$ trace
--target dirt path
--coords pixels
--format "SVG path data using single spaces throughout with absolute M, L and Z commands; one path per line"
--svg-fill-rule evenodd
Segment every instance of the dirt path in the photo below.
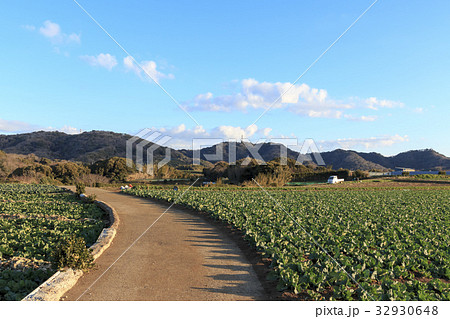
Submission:
M 258 300 L 265 299 L 264 291 L 253 269 L 235 243 L 201 218 L 178 209 L 172 208 L 154 224 L 146 234 L 130 249 L 99 279 L 100 275 L 154 222 L 167 208 L 167 206 L 143 199 L 101 189 L 89 188 L 86 194 L 96 194 L 98 199 L 106 202 L 115 208 L 120 218 L 120 224 L 116 236 L 111 245 L 96 261 L 97 268 L 84 275 L 62 300 L 76 300 L 98 279 L 96 283 L 78 300 Z

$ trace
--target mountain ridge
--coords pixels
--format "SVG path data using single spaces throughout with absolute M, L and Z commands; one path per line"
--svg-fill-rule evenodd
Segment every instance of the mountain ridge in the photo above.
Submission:
M 34 154 L 41 157 L 90 163 L 116 156 L 121 157 L 126 157 L 126 141 L 132 137 L 131 135 L 106 131 L 93 131 L 72 135 L 61 132 L 54 132 L 38 131 L 38 132 L 10 135 L 0 135 L 0 149 L 6 153 L 25 154 Z M 394 169 L 398 167 L 406 167 L 418 170 L 450 170 L 450 158 L 431 149 L 405 151 L 393 156 L 387 156 L 374 152 L 359 152 L 351 150 L 338 149 L 320 153 L 326 164 L 336 169 L 340 168 L 385 171 Z M 250 143 L 236 142 L 236 160 L 248 157 L 254 157 L 259 154 L 263 160 L 269 161 L 279 157 L 281 153 L 287 154 L 288 158 L 297 159 L 300 154 L 281 144 L 271 143 L 254 144 Z M 230 157 L 230 142 L 224 142 L 213 146 L 202 148 L 199 153 L 203 164 L 209 165 L 221 160 L 228 161 Z M 176 150 L 169 147 L 159 146 L 154 153 L 155 162 L 165 157 L 166 151 L 170 151 L 172 160 L 170 165 L 192 164 L 193 150 Z M 222 158 L 212 159 L 207 155 L 215 154 L 217 147 L 222 147 Z M 144 148 L 144 161 L 146 151 L 153 143 L 149 142 Z

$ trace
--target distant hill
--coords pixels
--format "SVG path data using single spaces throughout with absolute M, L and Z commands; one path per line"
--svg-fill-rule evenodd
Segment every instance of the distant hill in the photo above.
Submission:
M 338 149 L 333 151 L 320 153 L 322 156 L 326 165 L 331 165 L 334 169 L 344 168 L 352 170 L 357 170 L 357 169 L 369 171 L 370 170 L 374 170 L 387 171 L 389 167 L 388 167 L 366 159 L 360 153 L 353 151 L 349 151 Z
M 0 135 L 0 149 L 6 153 L 25 154 L 34 154 L 38 156 L 53 159 L 76 161 L 90 163 L 114 157 L 126 157 L 126 141 L 133 136 L 130 135 L 104 131 L 92 131 L 74 135 L 71 135 L 60 132 L 50 132 L 41 131 L 31 133 L 12 135 Z M 172 164 L 176 165 L 181 164 L 191 164 L 192 160 L 176 150 L 169 148 L 171 153 L 172 160 Z M 155 162 L 160 160 L 165 157 L 166 147 L 160 147 L 154 152 Z M 144 147 L 144 161 L 146 157 L 146 149 L 154 143 L 150 143 Z M 138 140 L 137 143 L 143 140 Z
M 348 150 L 337 149 L 332 151 L 320 153 L 326 165 L 331 165 L 334 169 L 344 168 L 352 170 L 372 170 L 387 171 L 396 167 L 406 167 L 418 170 L 438 170 L 442 169 L 446 170 L 450 170 L 450 158 L 444 156 L 431 149 L 405 152 L 391 157 L 387 157 L 377 153 L 367 153 Z M 242 159 L 248 157 L 253 157 L 248 148 L 253 148 L 265 161 L 269 161 L 279 157 L 282 151 L 290 158 L 295 159 L 299 158 L 299 153 L 288 148 L 280 144 L 272 143 L 266 143 L 254 145 L 251 144 L 247 146 L 243 143 L 236 143 L 236 160 Z M 217 147 L 221 147 L 224 161 L 230 160 L 230 144 L 226 142 L 214 146 L 203 148 L 200 153 L 201 159 L 208 160 L 207 155 L 217 154 Z M 188 157 L 194 156 L 192 150 L 179 150 Z M 209 160 L 213 163 L 220 160 Z
M 402 167 L 411 168 L 417 170 L 450 170 L 450 158 L 431 149 L 407 151 L 394 156 L 387 157 L 377 153 L 369 153 L 341 150 L 333 150 L 335 151 L 321 153 L 326 163 L 333 166 L 334 168 L 343 167 L 353 169 L 349 166 L 353 165 L 362 169 L 376 169 L 378 170 L 382 168 L 389 169 L 394 169 L 397 167 Z
M 248 157 L 254 158 L 253 157 L 251 150 L 256 154 L 259 154 L 264 161 L 269 161 L 281 156 L 279 154 L 287 154 L 287 157 L 297 159 L 299 154 L 299 153 L 292 150 L 281 144 L 271 143 L 263 143 L 254 145 L 250 143 L 245 144 L 241 142 L 236 143 L 235 161 Z M 222 160 L 227 162 L 231 159 L 232 161 L 234 156 L 230 155 L 230 142 L 225 142 L 209 147 L 205 147 L 200 150 L 200 159 L 214 163 Z M 222 152 L 223 156 L 219 159 L 215 160 L 210 160 L 211 156 L 217 154 L 217 148 L 222 148 Z M 192 150 L 183 149 L 179 151 L 191 159 L 194 155 Z
M 11 135 L 0 135 L 0 149 L 6 153 L 25 154 L 34 154 L 40 157 L 91 163 L 117 156 L 126 158 L 126 142 L 132 135 L 102 131 L 92 131 L 74 135 L 70 135 L 60 132 L 48 132 L 40 131 L 31 133 Z M 399 167 L 406 167 L 418 170 L 438 169 L 450 170 L 450 158 L 430 149 L 410 151 L 387 157 L 375 152 L 368 153 L 339 149 L 321 153 L 326 165 L 332 165 L 334 169 L 345 168 L 353 170 L 359 169 L 364 170 L 378 170 L 385 171 Z M 236 160 L 248 157 L 253 157 L 248 148 L 253 148 L 266 162 L 281 156 L 282 152 L 286 152 L 289 158 L 298 159 L 299 153 L 280 144 L 266 143 L 255 145 L 241 143 L 236 143 Z M 177 150 L 164 147 L 159 147 L 154 153 L 155 161 L 161 160 L 164 156 L 167 148 L 171 153 L 171 165 L 192 164 L 193 150 Z M 210 147 L 203 148 L 200 153 L 204 164 L 210 165 L 207 158 L 208 154 L 215 154 L 217 147 L 222 147 L 223 161 L 228 161 L 230 153 L 230 143 L 226 142 Z M 149 143 L 144 149 L 144 155 L 146 149 L 154 143 Z M 210 160 L 211 163 L 219 160 Z
M 450 170 L 450 158 L 431 149 L 427 149 L 425 150 L 419 150 L 404 152 L 392 157 L 391 167 L 401 166 L 402 167 L 408 167 L 413 168 L 418 170 L 423 169 L 437 169 Z

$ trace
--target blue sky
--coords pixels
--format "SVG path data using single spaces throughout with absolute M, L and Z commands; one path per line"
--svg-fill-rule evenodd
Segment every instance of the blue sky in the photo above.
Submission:
M 431 148 L 450 156 L 449 130 L 450 19 L 450 1 L 379 1 L 292 87 L 293 81 L 338 38 L 373 1 L 142 1 L 78 1 L 132 56 L 122 51 L 73 1 L 17 1 L 0 4 L 2 50 L 0 54 L 0 133 L 10 134 L 38 130 L 59 130 L 71 133 L 93 130 L 106 130 L 133 134 L 146 127 L 165 132 L 174 138 L 167 144 L 177 147 L 190 147 L 192 138 L 247 138 L 254 142 L 262 138 L 296 137 L 300 142 L 312 137 L 322 150 L 341 148 L 379 152 L 389 155 L 412 149 Z M 196 119 L 198 125 L 170 99 L 163 90 L 150 80 L 136 64 L 133 58 Z M 256 119 L 286 90 L 283 98 L 255 123 Z

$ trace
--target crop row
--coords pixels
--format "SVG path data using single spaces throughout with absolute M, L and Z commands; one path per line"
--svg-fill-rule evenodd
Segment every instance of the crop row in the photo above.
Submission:
M 167 189 L 155 189 L 139 187 L 125 191 L 131 194 L 179 203 L 193 209 L 207 212 L 216 218 L 233 225 L 244 232 L 247 240 L 266 256 L 272 259 L 273 272 L 271 277 L 279 281 L 278 289 L 291 289 L 296 293 L 307 294 L 309 299 L 366 300 L 450 300 L 450 235 L 448 231 L 450 224 L 450 189 L 425 190 L 319 191 L 269 191 L 269 195 L 263 192 L 242 192 L 222 190 L 189 191 L 184 194 Z M 357 285 L 346 273 L 358 282 Z
M 14 257 L 26 258 L 31 261 L 51 261 L 51 255 L 58 243 L 73 234 L 84 238 L 88 246 L 94 243 L 104 226 L 103 217 L 103 211 L 91 203 L 82 202 L 70 193 L 66 192 L 55 186 L 41 185 L 0 184 L 0 259 L 4 261 Z M 0 300 L 14 300 L 21 299 L 49 277 L 55 271 L 44 269 L 26 269 L 22 271 L 11 269 L 0 269 Z

